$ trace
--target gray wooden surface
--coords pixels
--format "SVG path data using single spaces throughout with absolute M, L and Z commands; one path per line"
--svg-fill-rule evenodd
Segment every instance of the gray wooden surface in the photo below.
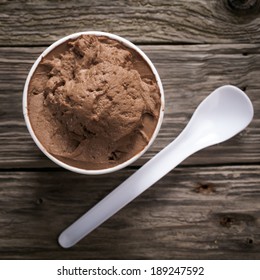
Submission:
M 260 259 L 260 167 L 259 163 L 260 145 L 260 1 L 254 0 L 240 1 L 228 0 L 154 1 L 0 1 L 0 259 L 198 259 Z M 166 100 L 166 109 L 163 125 L 153 146 L 142 158 L 129 167 L 114 174 L 92 177 L 75 174 L 58 168 L 39 151 L 28 134 L 22 115 L 22 91 L 27 74 L 34 61 L 49 44 L 65 35 L 84 30 L 101 30 L 124 36 L 140 46 L 155 64 L 162 79 Z M 150 158 L 174 139 L 185 126 L 198 104 L 213 90 L 224 84 L 233 84 L 244 90 L 252 100 L 256 115 L 249 127 L 231 140 L 199 152 L 188 159 L 179 167 L 170 173 L 77 245 L 69 250 L 61 249 L 57 243 L 57 236 L 68 225 L 112 190 Z

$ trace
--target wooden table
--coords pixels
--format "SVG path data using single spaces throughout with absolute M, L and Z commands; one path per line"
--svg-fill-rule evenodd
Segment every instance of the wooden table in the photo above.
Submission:
M 0 1 L 0 200 L 0 259 L 260 259 L 260 61 L 260 0 L 183 0 L 169 1 L 165 0 L 117 1 L 20 1 Z M 94 177 L 75 174 L 57 167 L 39 151 L 29 135 L 22 114 L 22 91 L 27 74 L 34 61 L 45 48 L 56 40 L 71 33 L 88 30 L 99 30 L 114 33 L 125 37 L 140 46 L 155 64 L 162 79 L 166 100 L 165 118 L 158 137 L 151 149 L 139 160 L 131 166 L 113 174 Z M 244 90 L 252 100 L 256 115 L 249 127 L 231 140 L 197 153 L 157 183 L 73 248 L 64 250 L 57 243 L 57 237 L 62 230 L 112 190 L 176 137 L 185 126 L 198 104 L 215 88 L 225 84 L 233 84 Z

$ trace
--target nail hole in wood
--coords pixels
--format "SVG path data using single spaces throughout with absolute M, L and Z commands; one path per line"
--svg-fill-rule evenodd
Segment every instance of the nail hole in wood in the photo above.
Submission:
M 232 217 L 228 216 L 224 217 L 223 216 L 220 220 L 220 225 L 224 226 L 222 227 L 228 227 L 226 228 L 232 227 L 230 226 L 234 223 L 234 219 Z
M 252 245 L 254 242 L 252 238 L 247 238 L 246 241 L 247 244 Z
M 209 183 L 198 183 L 196 187 L 195 188 L 195 192 L 205 194 L 210 194 L 215 192 L 215 188 L 213 184 Z
M 240 213 L 217 213 L 213 214 L 214 218 L 220 225 L 224 227 L 229 228 L 232 226 L 240 227 L 255 226 L 256 222 L 256 218 L 253 216 L 248 214 Z
M 242 85 L 241 90 L 245 92 L 247 90 L 247 86 L 243 86 Z
M 43 199 L 41 198 L 40 198 L 35 202 L 39 205 L 43 203 Z

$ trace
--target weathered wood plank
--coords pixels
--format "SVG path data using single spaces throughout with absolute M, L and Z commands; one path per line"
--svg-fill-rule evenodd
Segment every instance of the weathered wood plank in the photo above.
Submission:
M 174 139 L 185 126 L 198 104 L 213 90 L 220 85 L 232 83 L 245 90 L 254 103 L 255 117 L 252 123 L 247 129 L 231 140 L 227 142 L 207 149 L 188 159 L 184 164 L 202 164 L 259 162 L 260 154 L 260 101 L 259 97 L 260 91 L 260 50 L 259 45 L 194 45 L 192 46 L 141 46 L 155 64 L 161 76 L 165 90 L 166 104 L 164 123 L 156 141 L 152 147 L 135 165 L 142 164 Z M 31 139 L 26 129 L 22 114 L 22 92 L 24 83 L 30 67 L 43 48 L 0 48 L 0 131 L 0 168 L 21 167 L 53 167 L 54 165 L 40 152 Z
M 65 171 L 37 172 L 0 172 L 0 259 L 162 259 L 260 259 L 260 235 L 259 231 L 260 221 L 260 187 L 260 166 L 225 166 L 213 168 L 178 168 L 166 176 L 74 247 L 68 250 L 61 249 L 57 243 L 57 237 L 62 230 L 88 209 L 96 203 L 135 170 L 126 169 L 117 173 L 117 176 L 107 175 L 96 177 L 84 176 Z
M 179 0 L 171 1 L 167 0 L 115 1 L 98 0 L 82 1 L 39 1 L 0 1 L 0 45 L 40 45 L 49 44 L 61 37 L 76 32 L 90 30 L 100 30 L 118 34 L 139 43 L 163 42 L 172 43 L 260 43 L 260 19 L 259 15 L 260 0 L 251 1 L 250 5 L 243 5 L 243 1 L 218 0 L 195 0 L 185 1 Z M 233 2 L 238 2 L 235 6 Z

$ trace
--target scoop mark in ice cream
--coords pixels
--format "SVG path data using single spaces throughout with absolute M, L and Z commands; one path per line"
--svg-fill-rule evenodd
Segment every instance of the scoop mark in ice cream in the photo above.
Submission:
M 49 53 L 39 64 L 30 82 L 28 96 L 28 111 L 31 124 L 36 136 L 49 153 L 65 163 L 81 168 L 92 169 L 108 168 L 119 164 L 129 159 L 142 150 L 146 146 L 154 131 L 158 121 L 160 110 L 160 92 L 153 73 L 149 66 L 137 52 L 125 46 L 121 43 L 104 36 L 83 35 L 75 40 L 70 40 L 62 44 Z

